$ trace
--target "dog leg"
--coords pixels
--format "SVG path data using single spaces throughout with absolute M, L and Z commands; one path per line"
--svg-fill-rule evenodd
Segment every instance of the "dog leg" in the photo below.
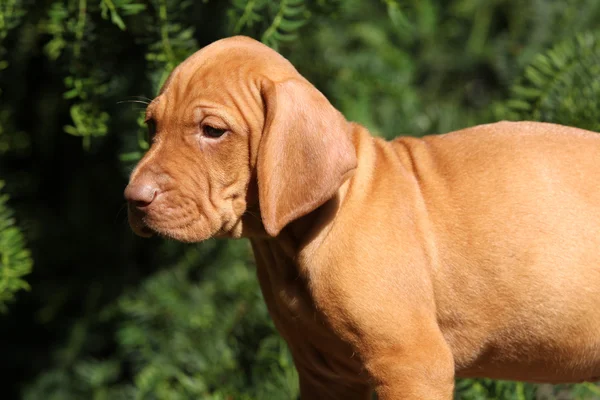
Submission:
M 299 368 L 297 368 L 299 376 L 300 390 L 300 400 L 371 400 L 372 388 L 367 383 L 350 382 L 341 379 L 337 380 L 321 376 L 317 373 Z
M 409 291 L 381 290 L 382 285 L 370 287 L 368 280 L 362 280 L 362 287 L 332 291 L 328 293 L 325 311 L 330 317 L 329 321 L 336 334 L 352 346 L 365 368 L 380 400 L 450 400 L 453 396 L 455 369 L 453 354 L 438 325 L 433 304 L 424 291 Z M 384 308 L 377 306 L 380 304 L 394 305 Z
M 318 307 L 322 310 L 335 334 L 351 346 L 363 364 L 381 400 L 450 400 L 453 396 L 455 366 L 452 351 L 438 325 L 433 293 L 425 268 L 415 268 L 416 262 L 407 263 L 412 266 L 408 272 L 390 262 L 374 258 L 362 261 L 366 266 L 375 265 L 379 266 L 375 275 L 369 267 L 342 264 L 343 268 L 332 268 L 324 274 L 313 277 L 313 296 Z M 387 270 L 384 265 L 391 265 Z M 381 277 L 395 277 L 390 279 Z
M 412 400 L 424 399 L 433 400 L 449 400 L 453 398 L 454 380 L 454 364 L 452 354 L 446 342 L 439 332 L 424 333 L 422 337 L 415 337 L 413 344 L 403 343 L 397 347 L 391 346 L 373 351 L 365 357 L 366 367 L 372 377 L 378 395 L 380 400 L 395 400 L 399 399 Z

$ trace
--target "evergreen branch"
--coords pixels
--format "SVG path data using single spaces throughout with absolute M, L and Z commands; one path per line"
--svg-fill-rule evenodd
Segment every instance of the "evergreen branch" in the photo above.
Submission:
M 3 0 L 0 6 L 0 40 L 4 39 L 11 28 L 18 26 L 20 19 L 24 14 L 24 10 L 18 7 L 22 5 L 20 4 L 20 0 Z
M 280 25 L 283 18 L 283 13 L 286 0 L 283 0 L 281 4 L 278 12 L 273 21 L 267 29 L 263 34 L 261 38 L 262 43 L 267 43 L 276 30 L 279 26 Z
M 249 0 L 244 7 L 244 10 L 241 17 L 238 20 L 233 30 L 234 33 L 237 33 L 242 32 L 241 31 L 253 14 L 255 5 L 256 5 L 256 0 Z
M 121 30 L 125 30 L 125 25 L 123 21 L 119 15 L 115 6 L 112 0 L 102 0 L 101 4 L 106 6 L 110 13 L 111 19 L 111 21 L 121 29 Z
M 471 53 L 481 53 L 488 35 L 493 16 L 493 9 L 485 6 L 479 8 L 476 12 L 473 25 L 467 43 L 467 47 Z
M 387 9 L 388 16 L 390 20 L 395 27 L 404 31 L 411 31 L 414 29 L 411 23 L 401 9 L 400 6 L 396 0 L 381 0 L 386 5 Z
M 0 38 L 4 38 L 4 33 L 6 29 L 5 16 L 5 14 L 10 14 L 11 10 L 11 5 L 12 4 L 8 3 L 4 6 L 4 9 L 0 9 Z
M 262 42 L 274 47 L 276 47 L 278 41 L 290 41 L 296 39 L 296 32 L 300 27 L 306 23 L 306 19 L 292 19 L 300 15 L 305 12 L 304 0 L 282 0 L 279 6 L 277 13 L 272 22 L 263 34 L 261 38 Z
M 6 303 L 12 300 L 16 291 L 23 289 L 29 289 L 29 285 L 21 278 L 30 273 L 33 263 L 29 250 L 26 248 L 24 236 L 15 223 L 12 210 L 9 209 L 7 203 L 9 199 L 7 195 L 0 195 L 0 312 L 6 311 Z M 4 187 L 4 182 L 0 180 L 0 190 Z
M 176 62 L 175 57 L 170 41 L 169 37 L 168 28 L 167 7 L 166 0 L 160 0 L 159 7 L 159 19 L 161 24 L 160 31 L 161 35 L 161 39 L 165 53 L 167 57 L 169 68 L 170 69 L 174 67 Z
M 547 101 L 552 91 L 555 87 L 561 80 L 563 76 L 568 75 L 572 70 L 578 66 L 578 60 L 573 59 L 566 67 L 559 69 L 556 73 L 552 74 L 549 81 L 543 82 L 544 86 L 538 94 L 537 98 L 533 104 L 533 109 L 532 114 L 537 115 L 541 109 L 543 104 Z M 536 68 L 535 65 L 529 66 L 532 70 Z
M 76 38 L 76 42 L 74 48 L 74 53 L 76 58 L 80 58 L 81 48 L 81 44 L 83 39 L 85 27 L 86 19 L 86 14 L 87 0 L 79 0 L 78 11 L 78 18 L 75 33 Z
M 542 120 L 576 126 L 594 130 L 600 129 L 600 108 L 597 103 L 597 99 L 600 95 L 599 85 L 594 83 L 595 70 L 600 62 L 600 32 L 590 32 L 561 42 L 545 53 L 539 54 L 525 70 L 524 76 L 511 89 L 513 95 L 497 113 L 501 117 L 507 116 L 512 119 L 527 119 Z

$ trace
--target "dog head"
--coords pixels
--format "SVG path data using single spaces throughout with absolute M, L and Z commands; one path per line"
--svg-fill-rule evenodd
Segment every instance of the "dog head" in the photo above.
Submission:
M 215 236 L 241 237 L 249 235 L 248 219 L 259 218 L 262 231 L 274 237 L 290 222 L 311 212 L 333 197 L 350 172 L 356 167 L 356 154 L 351 140 L 350 125 L 319 91 L 303 78 L 285 58 L 263 44 L 247 37 L 233 37 L 215 42 L 192 55 L 173 71 L 158 95 L 147 107 L 146 118 L 151 137 L 151 147 L 133 171 L 125 193 L 129 206 L 129 220 L 133 230 L 144 237 L 155 233 L 185 242 L 196 242 Z

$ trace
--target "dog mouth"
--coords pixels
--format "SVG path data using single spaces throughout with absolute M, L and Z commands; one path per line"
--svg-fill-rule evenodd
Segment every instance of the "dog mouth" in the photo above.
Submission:
M 136 215 L 135 212 L 130 215 L 130 226 L 136 235 L 146 238 L 157 236 L 167 239 L 170 239 L 186 243 L 192 243 L 199 242 L 217 236 L 217 232 L 212 232 L 204 226 L 200 218 L 178 223 L 171 222 L 166 224 L 153 220 L 147 215 Z
M 157 232 L 145 225 L 144 225 L 140 227 L 139 227 L 137 232 L 135 233 L 139 235 L 139 236 L 147 238 L 152 237 L 158 234 Z
M 235 223 L 230 228 L 229 224 L 224 224 L 217 229 L 212 230 L 208 229 L 200 229 L 202 227 L 199 220 L 194 220 L 172 227 L 162 227 L 150 221 L 145 221 L 142 219 L 136 225 L 132 225 L 132 229 L 139 236 L 147 238 L 157 236 L 167 239 L 170 239 L 186 243 L 197 243 L 212 238 L 227 238 L 241 236 L 236 234 L 240 223 Z
M 172 214 L 180 214 L 179 212 L 175 213 L 164 212 L 158 213 L 154 210 L 143 210 L 130 206 L 128 211 L 128 218 L 131 229 L 137 235 L 146 238 L 157 236 L 182 242 L 190 243 L 203 241 L 210 238 L 241 237 L 241 217 L 233 216 L 229 216 L 232 218 L 221 218 L 218 220 L 211 220 L 209 216 L 200 214 L 192 216 L 190 213 L 181 213 L 187 214 L 187 218 L 182 218 Z
M 131 210 L 130 208 L 128 216 L 129 224 L 132 230 L 136 235 L 147 238 L 151 237 L 157 234 L 156 230 L 155 230 L 150 227 L 144 222 L 144 218 L 135 211 L 137 210 Z
M 156 236 L 167 239 L 172 239 L 181 241 L 185 242 L 189 241 L 184 238 L 177 232 L 185 230 L 186 226 L 171 228 L 169 229 L 152 226 L 149 222 L 144 221 L 144 218 L 138 218 L 134 220 L 130 218 L 130 225 L 133 232 L 137 235 L 144 238 L 150 238 Z

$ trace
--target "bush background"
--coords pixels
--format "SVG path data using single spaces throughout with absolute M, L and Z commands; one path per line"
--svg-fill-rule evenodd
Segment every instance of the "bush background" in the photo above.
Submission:
M 5 382 L 1 397 L 32 399 L 292 399 L 298 394 L 295 372 L 284 343 L 275 332 L 262 301 L 248 244 L 244 241 L 210 241 L 192 246 L 156 239 L 144 240 L 134 237 L 127 225 L 123 193 L 129 171 L 148 146 L 141 120 L 145 102 L 154 96 L 170 70 L 194 51 L 216 39 L 239 33 L 250 35 L 278 49 L 347 116 L 385 137 L 445 132 L 467 126 L 502 119 L 527 119 L 549 121 L 600 131 L 600 2 L 593 0 L 204 0 L 0 0 L 0 182 L 0 375 Z M 553 386 L 482 380 L 464 380 L 457 382 L 456 399 L 600 399 L 600 388 L 593 384 Z

